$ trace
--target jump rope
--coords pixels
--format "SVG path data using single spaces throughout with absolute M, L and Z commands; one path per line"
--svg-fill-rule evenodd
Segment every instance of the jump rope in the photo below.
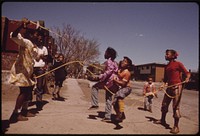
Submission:
M 34 77 L 36 82 L 38 81 L 36 79 L 46 75 L 62 67 L 75 63 L 77 63 L 84 67 L 85 66 L 84 63 L 86 62 L 82 61 L 74 60 L 76 61 L 71 61 L 63 64 L 63 65 L 57 67 L 49 71 L 48 71 L 45 73 L 38 76 L 36 76 Z M 163 91 L 169 98 L 173 99 L 177 96 L 173 96 L 169 95 L 166 91 L 168 87 L 169 88 L 177 86 L 183 84 L 182 90 L 183 90 L 185 84 L 183 83 L 186 83 L 186 81 L 184 81 L 173 85 L 167 86 L 169 85 L 165 86 L 167 85 L 163 86 L 160 86 L 158 89 L 158 91 Z M 58 34 L 44 27 L 40 26 L 38 22 L 36 23 L 32 21 L 29 21 L 32 23 L 38 26 L 36 27 L 39 28 L 39 27 L 48 31 L 55 34 L 56 35 L 60 37 L 65 39 L 66 40 L 65 38 Z M 130 108 L 126 109 L 129 110 L 137 103 L 137 101 L 145 100 L 144 99 L 144 97 L 147 97 L 145 96 L 141 98 L 136 101 L 135 103 L 131 104 Z M 113 93 L 110 89 L 105 86 L 104 85 L 104 89 L 113 95 L 115 95 L 115 93 Z M 100 70 L 103 71 L 103 69 L 99 67 L 92 64 L 88 64 L 88 66 L 91 66 Z M 90 74 L 94 76 L 95 74 L 88 69 L 85 70 L 88 71 Z M 135 123 L 143 123 L 141 122 L 132 122 Z M 157 93 L 157 88 L 156 91 L 155 93 Z M 155 96 L 154 92 L 153 95 L 154 96 Z M 182 93 L 181 91 L 181 93 L 180 96 Z
M 72 61 L 65 63 L 64 64 L 53 69 L 45 73 L 38 76 L 33 77 L 36 79 L 46 75 L 60 68 L 71 64 L 76 63 L 80 64 L 81 66 L 85 66 L 84 63 L 85 63 L 84 61 L 80 61 L 76 60 L 77 61 Z M 174 87 L 182 84 L 186 83 L 186 81 L 184 81 L 173 85 L 161 87 L 161 85 L 158 90 L 163 90 L 166 95 L 170 98 L 172 99 L 176 97 L 177 96 L 172 96 L 167 93 L 166 90 L 168 88 Z M 65 39 L 66 40 L 65 38 L 57 33 L 50 30 L 49 29 L 39 25 L 39 22 L 36 23 L 32 21 L 30 21 L 30 23 L 35 24 L 37 29 L 40 28 L 44 29 L 52 33 L 53 33 L 58 36 Z M 92 64 L 89 64 L 89 66 L 91 66 L 100 70 L 103 71 L 103 69 L 99 67 Z M 113 95 L 115 95 L 115 93 L 113 93 L 110 89 L 105 86 L 104 85 L 105 90 L 110 92 Z M 96 75 L 88 69 L 85 69 L 92 75 Z

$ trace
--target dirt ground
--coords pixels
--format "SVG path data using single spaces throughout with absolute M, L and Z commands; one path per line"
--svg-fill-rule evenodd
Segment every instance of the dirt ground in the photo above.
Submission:
M 160 125 L 153 124 L 153 121 L 160 118 L 160 104 L 162 100 L 163 96 L 162 92 L 158 93 L 158 99 L 155 99 L 153 106 L 153 113 L 147 112 L 142 110 L 143 105 L 143 101 L 141 91 L 141 87 L 143 83 L 138 83 L 134 84 L 133 91 L 125 100 L 125 111 L 127 118 L 123 123 L 117 124 L 101 122 L 101 120 L 103 117 L 105 109 L 105 91 L 99 91 L 99 102 L 100 106 L 99 110 L 95 111 L 88 111 L 89 106 L 91 106 L 91 89 L 89 80 L 79 79 L 67 79 L 64 83 L 64 85 L 61 91 L 61 96 L 63 97 L 63 101 L 54 101 L 51 94 L 53 89 L 49 87 L 49 94 L 44 94 L 42 99 L 46 102 L 43 108 L 43 110 L 38 112 L 36 117 L 30 118 L 25 122 L 18 122 L 14 124 L 9 124 L 8 120 L 10 116 L 15 105 L 15 101 L 19 92 L 19 88 L 8 84 L 2 83 L 1 101 L 2 111 L 2 122 L 1 120 L 2 130 L 3 134 L 165 134 L 169 135 L 169 128 L 165 128 Z M 182 110 L 183 116 L 180 123 L 181 129 L 180 134 L 196 134 L 199 130 L 199 112 L 198 108 L 199 104 L 199 98 L 198 100 L 199 93 L 195 91 L 185 91 L 184 95 L 183 93 Z M 171 128 L 173 125 L 173 121 L 171 107 L 170 105 L 167 120 Z M 29 107 L 34 111 L 35 105 Z M 35 101 L 35 94 L 33 99 Z

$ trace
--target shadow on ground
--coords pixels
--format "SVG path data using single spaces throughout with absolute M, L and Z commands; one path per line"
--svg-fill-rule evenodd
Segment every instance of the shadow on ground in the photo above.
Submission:
M 68 98 L 61 97 L 57 97 L 59 98 L 52 98 L 52 100 L 63 101 L 64 101 Z
M 29 107 L 31 108 L 27 108 L 29 109 L 27 110 L 33 114 L 38 114 L 39 112 L 39 111 L 43 110 L 43 108 L 46 104 L 50 103 L 48 101 L 44 100 L 40 103 L 43 103 L 41 105 L 41 109 L 37 109 L 36 105 L 36 101 L 29 102 Z M 5 134 L 8 130 L 9 126 L 10 128 L 10 124 L 11 124 L 19 122 L 17 120 L 12 122 L 11 120 L 10 122 L 10 116 L 9 119 L 6 120 L 2 120 L 1 123 L 2 132 L 0 133 Z M 63 101 L 65 99 L 63 98 L 59 99 L 59 100 Z M 35 108 L 34 108 L 31 106 L 35 106 Z
M 117 115 L 111 114 L 111 121 L 106 121 L 106 123 L 111 123 L 115 125 L 116 126 L 112 129 L 119 130 L 123 128 L 124 127 L 119 124 L 120 122 L 115 121 L 115 116 Z M 95 115 L 88 115 L 88 119 L 98 120 L 96 119 L 99 118 L 103 119 L 105 116 L 105 112 L 99 111 L 96 112 L 99 114 Z
M 7 132 L 9 127 L 10 127 L 10 123 L 9 120 L 2 120 L 1 123 L 2 127 L 1 125 L 2 129 L 2 134 L 5 134 L 6 130 Z
M 157 124 L 155 122 L 159 120 L 152 117 L 146 116 L 144 117 L 147 118 L 149 122 L 153 122 L 151 123 Z M 169 124 L 165 123 L 167 124 L 160 124 L 161 125 L 165 127 L 165 129 L 172 129 Z M 159 124 L 158 124 L 158 125 L 159 125 Z

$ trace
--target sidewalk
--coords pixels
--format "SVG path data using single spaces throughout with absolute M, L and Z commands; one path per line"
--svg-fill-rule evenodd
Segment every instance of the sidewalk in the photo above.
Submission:
M 79 86 L 76 79 L 72 79 L 68 78 L 63 84 L 63 87 L 61 91 L 62 95 L 65 99 L 64 101 L 59 101 L 51 100 L 52 96 L 45 94 L 43 100 L 47 102 L 44 106 L 42 111 L 38 112 L 36 117 L 29 118 L 29 120 L 24 122 L 18 122 L 14 124 L 10 124 L 5 134 L 169 134 L 170 129 L 165 129 L 165 127 L 160 125 L 154 124 L 153 120 L 160 118 L 160 104 L 155 104 L 156 107 L 154 108 L 153 113 L 141 110 L 142 106 L 142 101 L 140 97 L 133 94 L 127 97 L 127 100 L 139 99 L 137 103 L 134 103 L 130 106 L 125 106 L 126 119 L 123 123 L 117 124 L 102 122 L 101 120 L 103 117 L 105 107 L 104 103 L 100 103 L 100 108 L 97 110 L 88 110 L 91 102 L 83 100 L 85 96 Z M 198 132 L 199 126 L 198 121 L 192 121 L 186 118 L 182 117 L 180 121 L 180 134 L 194 134 Z M 2 101 L 2 121 L 6 122 L 8 119 L 11 113 L 15 103 L 15 101 Z M 173 124 L 172 112 L 167 113 L 167 122 L 172 128 Z M 35 105 L 29 108 L 34 110 Z

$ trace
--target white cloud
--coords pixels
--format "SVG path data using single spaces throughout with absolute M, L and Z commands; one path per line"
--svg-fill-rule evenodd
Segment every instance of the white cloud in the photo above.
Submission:
M 136 33 L 135 36 L 138 37 L 143 37 L 145 35 Z
M 144 34 L 139 34 L 139 37 L 142 37 L 143 35 Z

